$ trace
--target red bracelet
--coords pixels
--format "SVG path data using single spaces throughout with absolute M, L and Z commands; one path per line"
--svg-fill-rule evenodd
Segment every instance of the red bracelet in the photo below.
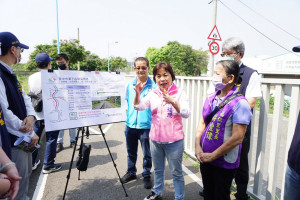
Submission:
M 10 186 L 9 190 L 5 193 L 2 195 L 1 194 L 1 198 L 3 198 L 11 191 L 13 182 L 13 179 L 12 179 L 8 177 L 6 177 L 2 179 L 6 179 L 9 180 L 11 185 Z

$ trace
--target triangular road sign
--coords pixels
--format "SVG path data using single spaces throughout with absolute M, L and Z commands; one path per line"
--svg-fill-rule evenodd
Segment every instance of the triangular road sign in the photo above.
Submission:
M 208 39 L 216 40 L 221 41 L 222 41 L 221 38 L 220 34 L 219 33 L 216 25 L 215 25 L 208 37 Z

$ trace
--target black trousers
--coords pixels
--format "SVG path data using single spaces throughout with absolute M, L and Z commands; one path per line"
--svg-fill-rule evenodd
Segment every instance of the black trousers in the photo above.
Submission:
M 247 190 L 247 186 L 249 181 L 249 172 L 248 155 L 250 147 L 250 142 L 251 130 L 249 129 L 248 128 L 245 134 L 244 139 L 242 143 L 242 147 L 241 151 L 240 162 L 239 168 L 237 170 L 235 176 L 235 180 L 237 187 L 237 192 L 234 196 L 238 199 L 236 200 L 248 200 Z
M 236 171 L 236 169 L 226 169 L 214 166 L 210 164 L 206 163 L 201 163 L 200 165 L 200 169 L 202 176 L 203 183 L 205 190 L 203 190 L 204 194 L 204 200 L 230 200 L 230 189 L 234 175 Z

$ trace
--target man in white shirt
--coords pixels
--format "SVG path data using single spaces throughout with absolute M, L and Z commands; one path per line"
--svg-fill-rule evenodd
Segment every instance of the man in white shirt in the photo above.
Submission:
M 252 110 L 255 108 L 256 100 L 262 96 L 260 84 L 260 78 L 257 71 L 243 64 L 241 60 L 244 56 L 245 46 L 243 42 L 240 38 L 235 37 L 231 37 L 224 41 L 222 46 L 222 50 L 221 57 L 232 57 L 239 64 L 240 68 L 240 76 L 242 79 L 242 83 L 238 86 L 240 91 L 246 98 Z M 237 200 L 248 200 L 247 189 L 249 178 L 249 172 L 248 155 L 250 147 L 251 125 L 251 121 L 247 128 L 242 145 L 241 154 L 240 165 L 236 173 L 235 177 L 235 181 L 237 185 L 237 192 L 235 196 Z M 215 92 L 211 90 L 211 86 L 207 93 Z M 199 195 L 203 196 L 202 190 Z
M 58 135 L 59 134 L 59 130 L 55 130 L 57 131 L 52 131 L 46 132 L 46 146 L 44 159 L 43 172 L 44 174 L 48 174 L 57 171 L 61 169 L 61 164 L 55 164 L 56 151 Z M 38 94 L 43 91 L 42 90 L 41 71 L 39 71 L 29 76 L 28 83 L 29 91 L 33 94 L 37 95 Z M 37 67 L 41 70 L 46 70 L 51 69 L 51 62 L 52 58 L 45 53 L 40 53 L 36 55 L 35 60 Z M 37 135 L 41 135 L 43 130 L 45 126 L 44 121 L 44 113 L 42 109 L 40 112 L 36 112 L 37 120 L 35 123 L 35 128 Z M 36 154 L 33 158 L 34 159 L 36 158 Z M 32 163 L 37 163 L 36 161 Z
M 19 63 L 21 59 L 21 54 L 24 49 L 28 49 L 29 47 L 19 42 L 16 36 L 9 32 L 0 32 L 0 72 L 0 102 L 5 119 L 7 129 L 10 135 L 12 150 L 12 161 L 16 163 L 16 166 L 22 179 L 20 182 L 20 189 L 16 198 L 22 200 L 29 199 L 27 195 L 28 191 L 29 179 L 32 169 L 31 156 L 32 158 L 31 152 L 27 152 L 13 146 L 13 144 L 19 137 L 26 136 L 31 137 L 30 147 L 36 145 L 38 141 L 38 136 L 33 131 L 33 123 L 35 119 L 35 113 L 32 106 L 31 101 L 22 88 L 16 76 L 13 72 L 12 65 Z

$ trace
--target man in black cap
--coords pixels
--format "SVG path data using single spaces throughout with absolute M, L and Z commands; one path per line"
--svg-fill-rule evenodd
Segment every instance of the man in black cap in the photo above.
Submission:
M 284 196 L 284 200 L 299 200 L 300 198 L 300 112 L 299 112 L 296 126 L 294 134 L 288 154 L 287 166 L 286 170 L 285 181 Z M 300 46 L 297 46 L 293 48 L 294 53 L 295 52 L 300 52 Z
M 52 131 L 46 132 L 46 148 L 45 152 L 43 169 L 43 173 L 47 174 L 50 173 L 57 171 L 61 168 L 61 164 L 55 164 L 56 151 L 58 134 L 59 134 L 59 130 L 55 131 Z M 29 76 L 28 83 L 29 91 L 30 91 L 29 95 L 36 95 L 36 97 L 41 97 L 42 92 L 41 73 L 40 71 Z M 48 55 L 45 53 L 40 53 L 36 55 L 35 60 L 37 67 L 41 70 L 47 70 L 52 68 L 51 66 L 51 62 L 52 58 Z M 35 123 L 35 131 L 39 136 L 41 135 L 43 131 L 45 126 L 44 121 L 44 115 L 43 110 L 36 110 L 36 114 L 37 120 Z M 36 159 L 37 153 L 37 151 L 35 151 L 32 158 L 33 160 L 33 168 L 31 169 L 35 170 L 40 161 Z
M 20 137 L 25 136 L 31 137 L 31 141 L 30 145 L 32 146 L 36 145 L 38 141 L 38 137 L 33 130 L 33 125 L 35 118 L 35 113 L 31 103 L 31 101 L 22 88 L 16 76 L 13 72 L 12 65 L 19 63 L 21 59 L 21 54 L 24 49 L 28 49 L 29 47 L 19 42 L 16 36 L 9 32 L 0 32 L 0 44 L 1 48 L 0 55 L 0 103 L 4 113 L 7 130 L 10 134 L 10 137 L 12 149 L 12 161 L 15 162 L 17 168 L 22 179 L 20 182 L 20 189 L 16 199 L 21 200 L 29 199 L 27 195 L 28 191 L 29 179 L 32 169 L 31 157 L 32 157 L 31 153 L 17 148 L 13 146 L 14 142 Z

